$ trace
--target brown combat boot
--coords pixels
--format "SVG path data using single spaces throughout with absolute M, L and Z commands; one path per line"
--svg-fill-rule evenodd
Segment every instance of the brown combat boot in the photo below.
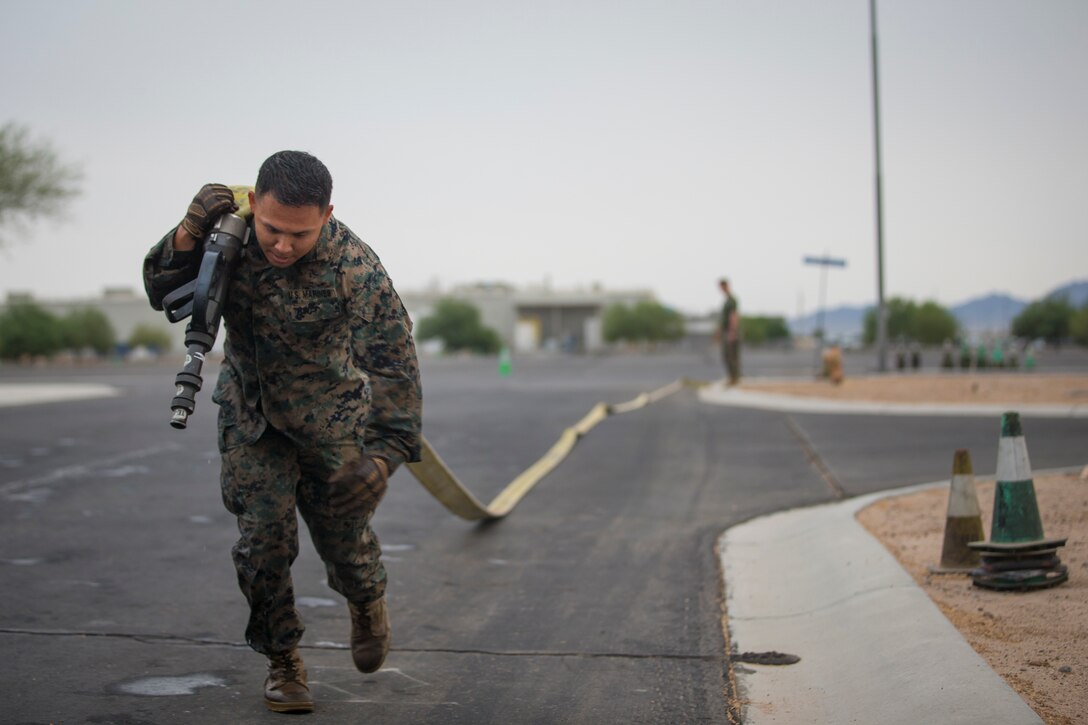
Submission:
M 307 683 L 307 676 L 303 662 L 296 649 L 289 652 L 269 656 L 268 673 L 265 683 L 265 704 L 271 711 L 286 713 L 311 712 L 315 707 Z
M 348 604 L 352 622 L 351 643 L 353 661 L 358 670 L 365 673 L 373 673 L 380 669 L 390 649 L 390 630 L 389 619 L 384 597 L 364 605 Z

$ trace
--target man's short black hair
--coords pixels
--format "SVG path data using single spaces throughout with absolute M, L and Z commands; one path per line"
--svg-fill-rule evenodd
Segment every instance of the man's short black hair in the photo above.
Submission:
M 318 206 L 323 213 L 328 207 L 331 199 L 332 185 L 331 174 L 322 162 L 307 152 L 286 150 L 273 154 L 260 167 L 255 187 L 255 194 L 259 196 L 270 192 L 280 204 L 293 207 Z

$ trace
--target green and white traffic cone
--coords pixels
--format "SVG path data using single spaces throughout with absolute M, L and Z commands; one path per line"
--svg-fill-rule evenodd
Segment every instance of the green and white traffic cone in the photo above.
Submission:
M 998 452 L 997 473 L 990 541 L 971 542 L 970 547 L 981 553 L 981 565 L 971 573 L 974 584 L 985 588 L 1023 590 L 1053 586 L 1068 580 L 1068 571 L 1056 555 L 1057 549 L 1066 543 L 1066 539 L 1046 539 L 1039 513 L 1027 449 L 1018 412 L 1008 412 L 1003 415 Z
M 504 346 L 500 351 L 498 365 L 498 372 L 501 377 L 507 377 L 511 375 L 512 371 L 512 361 L 510 349 Z
M 970 548 L 969 544 L 985 538 L 970 454 L 965 448 L 955 451 L 947 509 L 946 522 L 940 564 L 928 567 L 931 573 L 968 573 L 980 564 L 980 553 Z

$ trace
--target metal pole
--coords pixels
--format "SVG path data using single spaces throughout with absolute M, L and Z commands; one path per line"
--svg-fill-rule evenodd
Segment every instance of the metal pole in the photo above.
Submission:
M 878 370 L 884 373 L 887 369 L 887 325 L 884 296 L 883 224 L 882 161 L 879 81 L 876 0 L 869 0 L 870 10 L 872 76 L 875 159 L 876 232 L 877 297 L 877 332 Z
M 827 275 L 828 265 L 824 263 L 821 267 L 820 276 L 819 297 L 817 319 L 817 329 L 819 333 L 819 337 L 815 346 L 816 352 L 814 365 L 818 376 L 822 366 L 822 352 L 825 345 L 827 335 L 825 327 L 825 317 L 826 297 Z
M 844 259 L 831 257 L 825 253 L 823 257 L 805 256 L 803 260 L 805 265 L 817 265 L 821 267 L 820 285 L 816 327 L 814 334 L 819 331 L 819 342 L 815 345 L 816 355 L 815 363 L 818 374 L 822 366 L 822 352 L 826 338 L 825 317 L 827 278 L 827 271 L 829 266 L 840 267 L 845 267 L 848 262 Z

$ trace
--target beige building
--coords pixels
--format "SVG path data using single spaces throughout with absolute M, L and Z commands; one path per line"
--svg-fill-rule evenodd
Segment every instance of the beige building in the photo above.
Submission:
M 631 305 L 641 301 L 654 301 L 654 294 L 648 290 L 613 291 L 597 285 L 587 289 L 554 289 L 542 286 L 520 289 L 503 283 L 480 283 L 453 287 L 447 290 L 401 291 L 401 297 L 413 320 L 418 321 L 430 315 L 440 300 L 454 299 L 472 304 L 479 310 L 483 324 L 495 330 L 508 346 L 516 352 L 548 351 L 595 352 L 606 348 L 603 338 L 603 318 L 605 310 L 613 304 Z

